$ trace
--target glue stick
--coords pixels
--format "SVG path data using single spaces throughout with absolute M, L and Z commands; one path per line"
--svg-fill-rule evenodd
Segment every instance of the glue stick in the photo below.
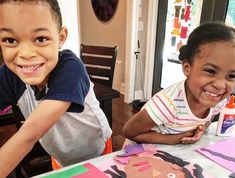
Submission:
M 231 136 L 232 134 L 233 129 L 235 124 L 235 108 L 234 97 L 235 96 L 231 95 L 228 102 L 223 110 L 220 112 L 217 127 L 216 134 L 219 136 Z

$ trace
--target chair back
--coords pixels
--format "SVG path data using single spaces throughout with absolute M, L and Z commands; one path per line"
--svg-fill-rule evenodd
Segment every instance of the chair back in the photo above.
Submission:
M 114 71 L 115 67 L 116 60 L 118 48 L 117 46 L 112 47 L 102 46 L 97 46 L 87 45 L 81 44 L 80 55 L 81 59 L 85 65 L 88 73 L 91 80 L 92 81 L 103 84 L 111 88 L 112 88 Z

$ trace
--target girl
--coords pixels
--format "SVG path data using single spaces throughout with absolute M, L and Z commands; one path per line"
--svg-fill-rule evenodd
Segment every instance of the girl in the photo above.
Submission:
M 227 26 L 221 23 L 208 23 L 201 25 L 190 34 L 186 45 L 182 46 L 180 50 L 179 59 L 182 63 L 182 69 L 186 77 L 186 80 L 182 81 L 160 91 L 153 96 L 144 106 L 141 111 L 136 114 L 128 120 L 123 129 L 124 136 L 136 142 L 152 143 L 175 144 L 180 143 L 187 144 L 197 142 L 201 137 L 204 131 L 209 125 L 215 115 L 219 113 L 226 103 L 226 98 L 233 90 L 235 86 L 235 29 Z

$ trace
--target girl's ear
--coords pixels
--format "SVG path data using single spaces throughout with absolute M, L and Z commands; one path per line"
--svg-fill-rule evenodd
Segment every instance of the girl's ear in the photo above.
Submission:
M 182 68 L 183 72 L 186 77 L 189 75 L 191 67 L 191 64 L 185 60 L 182 62 Z
M 62 27 L 59 34 L 59 48 L 62 48 L 62 46 L 66 40 L 67 39 L 68 31 L 66 27 Z

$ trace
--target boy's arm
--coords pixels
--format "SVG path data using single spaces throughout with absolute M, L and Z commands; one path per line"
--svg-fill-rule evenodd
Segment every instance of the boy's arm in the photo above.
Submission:
M 53 126 L 66 111 L 70 105 L 70 102 L 61 101 L 55 100 L 43 100 L 38 106 L 31 114 L 16 134 L 9 139 L 6 144 L 3 145 L 0 150 L 0 178 L 3 178 L 9 175 L 10 173 L 19 163 L 32 148 L 35 143 Z
M 180 134 L 174 134 L 170 135 L 166 134 L 162 134 L 149 130 L 152 129 L 155 125 L 156 127 L 156 124 L 150 117 L 145 109 L 143 109 L 130 118 L 124 126 L 123 131 L 124 136 L 128 138 L 137 142 L 146 143 L 152 143 L 157 144 L 155 143 L 168 144 L 174 144 L 181 143 L 181 139 L 184 137 L 189 137 L 193 135 L 193 132 L 187 132 Z

